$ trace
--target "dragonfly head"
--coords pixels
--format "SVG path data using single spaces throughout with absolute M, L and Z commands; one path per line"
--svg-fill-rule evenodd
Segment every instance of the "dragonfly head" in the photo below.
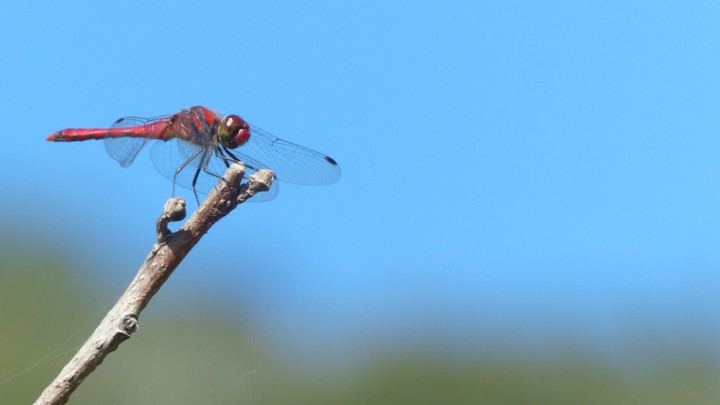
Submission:
M 249 140 L 250 134 L 250 128 L 248 123 L 238 116 L 233 114 L 223 117 L 219 124 L 217 131 L 217 134 L 221 144 L 225 147 L 232 149 L 234 149 L 244 144 Z

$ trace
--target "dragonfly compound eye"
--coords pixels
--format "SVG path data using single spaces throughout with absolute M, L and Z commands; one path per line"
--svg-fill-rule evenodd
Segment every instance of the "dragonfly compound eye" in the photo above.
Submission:
M 218 131 L 218 136 L 222 145 L 228 148 L 233 149 L 238 147 L 246 143 L 250 136 L 249 126 L 243 119 L 236 115 L 229 115 L 224 117 L 219 124 Z

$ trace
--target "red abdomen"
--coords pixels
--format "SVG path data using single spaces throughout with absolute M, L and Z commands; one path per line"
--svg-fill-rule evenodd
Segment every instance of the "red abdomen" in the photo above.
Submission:
M 55 132 L 46 138 L 48 141 L 63 142 L 92 140 L 112 138 L 133 137 L 139 137 L 155 139 L 159 139 L 163 137 L 164 133 L 168 126 L 166 121 L 158 121 L 147 125 L 125 127 L 107 128 L 92 128 L 88 129 L 74 128 L 67 129 Z

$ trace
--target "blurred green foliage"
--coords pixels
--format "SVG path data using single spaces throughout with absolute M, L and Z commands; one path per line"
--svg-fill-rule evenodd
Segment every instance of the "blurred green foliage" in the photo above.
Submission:
M 452 404 L 712 404 L 720 402 L 720 374 L 717 368 L 675 353 L 666 353 L 656 358 L 656 366 L 630 369 L 616 368 L 600 361 L 590 361 L 568 356 L 537 360 L 542 357 L 483 360 L 470 356 L 466 359 L 444 357 L 431 351 L 411 355 L 399 348 L 397 353 L 371 356 L 363 363 L 320 372 L 311 372 L 274 356 L 260 342 L 254 341 L 235 325 L 213 317 L 184 316 L 161 317 L 148 310 L 140 319 L 140 331 L 107 358 L 70 399 L 71 404 Z M 82 283 L 52 259 L 6 254 L 0 256 L 0 381 L 0 404 L 32 403 L 93 329 L 106 310 L 94 302 Z M 38 361 L 37 367 L 23 371 Z

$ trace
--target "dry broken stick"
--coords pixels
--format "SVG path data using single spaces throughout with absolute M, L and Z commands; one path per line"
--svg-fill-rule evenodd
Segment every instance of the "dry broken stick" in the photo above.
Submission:
M 94 369 L 113 351 L 136 331 L 139 315 L 181 261 L 212 225 L 229 213 L 239 204 L 252 197 L 255 193 L 266 191 L 270 188 L 274 174 L 268 170 L 261 170 L 250 177 L 246 183 L 240 184 L 245 172 L 245 167 L 241 164 L 233 164 L 228 170 L 215 188 L 190 218 L 177 232 L 173 233 L 167 228 L 169 222 L 182 220 L 185 216 L 185 201 L 181 198 L 172 198 L 166 203 L 162 214 L 157 222 L 157 230 L 158 240 L 134 279 L 115 305 L 107 314 L 93 333 L 55 379 L 43 392 L 34 404 L 63 404 L 67 402 L 71 394 Z

